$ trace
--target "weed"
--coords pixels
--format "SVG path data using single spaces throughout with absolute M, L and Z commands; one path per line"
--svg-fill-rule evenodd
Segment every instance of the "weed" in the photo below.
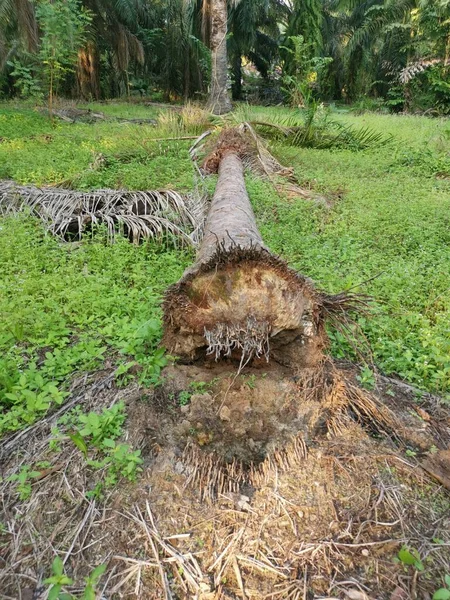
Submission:
M 189 403 L 191 398 L 193 394 L 203 394 L 213 385 L 214 381 L 210 382 L 211 383 L 193 381 L 189 385 L 189 390 L 183 390 L 179 393 L 178 397 L 178 401 L 181 406 L 185 406 Z
M 32 481 L 37 478 L 40 477 L 41 473 L 40 471 L 33 471 L 30 466 L 26 465 L 21 467 L 21 469 L 18 474 L 14 474 L 9 477 L 9 481 L 17 481 L 17 491 L 18 491 L 20 500 L 23 501 L 27 500 L 31 496 L 32 488 Z
M 363 387 L 370 390 L 374 389 L 376 383 L 375 376 L 374 372 L 367 366 L 360 369 L 360 374 L 355 377 Z
M 192 393 L 186 390 L 184 390 L 179 393 L 179 397 L 178 398 L 180 406 L 185 406 L 189 403 Z
M 410 566 L 414 567 L 418 571 L 424 571 L 424 566 L 419 553 L 417 549 L 413 548 L 409 548 L 406 546 L 402 546 L 401 550 L 398 553 L 398 558 L 401 563 L 406 566 Z
M 60 593 L 63 586 L 72 584 L 73 580 L 64 574 L 64 565 L 62 560 L 58 556 L 53 560 L 52 567 L 52 576 L 44 580 L 44 583 L 51 586 L 48 595 L 48 600 L 56 600 L 60 598 L 66 598 L 64 599 L 71 598 L 71 595 L 67 594 L 62 595 Z
M 253 374 L 251 375 L 250 375 L 246 378 L 245 383 L 250 389 L 254 389 L 256 385 L 256 376 L 257 375 Z
M 450 575 L 448 574 L 444 576 L 445 586 L 437 590 L 436 591 L 433 595 L 432 600 L 450 600 Z
M 85 415 L 78 406 L 59 420 L 59 424 L 65 426 L 69 432 L 67 436 L 82 453 L 86 460 L 87 465 L 97 470 L 105 471 L 104 479 L 100 482 L 88 493 L 90 497 L 102 498 L 104 488 L 109 488 L 115 485 L 122 476 L 133 482 L 141 468 L 142 460 L 140 456 L 140 450 L 133 450 L 130 445 L 115 442 L 122 433 L 122 427 L 126 417 L 123 402 L 120 402 L 104 410 L 99 414 L 92 411 Z M 51 443 L 60 442 L 65 438 L 58 430 L 53 432 L 56 436 Z M 94 453 L 94 458 L 89 458 L 90 453 Z
M 44 583 L 50 586 L 48 594 L 48 600 L 76 600 L 94 600 L 97 596 L 97 587 L 100 578 L 106 570 L 106 564 L 102 564 L 95 568 L 85 579 L 85 585 L 84 589 L 80 595 L 76 597 L 69 593 L 60 593 L 64 586 L 74 584 L 73 580 L 64 574 L 64 565 L 62 560 L 57 555 L 52 563 L 52 576 L 44 580 Z

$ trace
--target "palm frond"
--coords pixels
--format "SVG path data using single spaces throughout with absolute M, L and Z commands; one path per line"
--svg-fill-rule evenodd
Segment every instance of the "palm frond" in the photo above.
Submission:
M 201 238 L 203 225 L 206 215 L 206 197 L 198 193 L 183 196 L 172 190 L 150 191 L 97 190 L 92 192 L 82 192 L 49 187 L 45 188 L 18 185 L 11 181 L 2 181 L 0 185 L 0 214 L 13 214 L 25 210 L 29 210 L 43 221 L 51 233 L 63 239 L 71 239 L 75 236 L 81 237 L 82 233 L 94 225 L 102 224 L 106 226 L 109 240 L 113 241 L 118 232 L 128 236 L 135 244 L 144 239 L 154 238 L 160 239 L 168 235 L 188 245 L 196 245 Z
M 252 125 L 262 129 L 265 135 L 275 136 L 294 146 L 320 149 L 339 148 L 347 148 L 353 150 L 362 150 L 381 146 L 391 141 L 391 136 L 387 136 L 368 127 L 358 128 L 352 127 L 330 119 L 315 120 L 315 114 L 308 112 L 302 124 L 298 124 L 298 118 L 294 116 L 277 120 L 265 121 L 253 121 Z

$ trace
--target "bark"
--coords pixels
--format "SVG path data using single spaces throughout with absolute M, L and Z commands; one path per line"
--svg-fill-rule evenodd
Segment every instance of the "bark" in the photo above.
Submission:
M 246 190 L 242 162 L 237 152 L 233 149 L 223 152 L 220 160 L 218 181 L 206 223 L 204 237 L 195 262 L 184 274 L 181 280 L 167 291 L 164 303 L 164 344 L 172 354 L 191 361 L 209 354 L 217 359 L 228 356 L 244 362 L 253 358 L 271 358 L 290 367 L 312 367 L 322 359 L 323 335 L 319 296 L 309 281 L 289 268 L 283 260 L 271 254 L 261 238 Z
M 232 108 L 231 102 L 227 88 L 227 69 L 228 65 L 227 56 L 227 7 L 226 0 L 211 0 L 211 31 L 210 38 L 212 66 L 210 95 L 208 105 L 209 109 L 215 114 L 224 114 L 230 112 Z
M 233 100 L 240 100 L 242 95 L 242 56 L 237 52 L 233 60 L 233 76 L 234 82 L 233 80 L 232 90 Z
M 93 42 L 88 42 L 85 47 L 79 50 L 77 64 L 77 79 L 79 94 L 86 100 L 94 99 L 97 100 L 100 98 L 100 81 L 99 60 L 97 48 Z

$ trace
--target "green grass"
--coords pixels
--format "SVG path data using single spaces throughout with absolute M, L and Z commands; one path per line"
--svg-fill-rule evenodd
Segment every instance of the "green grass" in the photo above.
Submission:
M 175 188 L 182 190 L 191 190 L 193 185 L 193 173 L 188 151 L 190 141 L 151 141 L 155 138 L 170 137 L 177 133 L 165 128 L 156 128 L 150 125 L 139 125 L 107 121 L 94 124 L 50 122 L 48 118 L 33 110 L 6 105 L 0 112 L 0 179 L 13 179 L 21 184 L 33 183 L 37 185 L 58 184 L 76 177 L 77 189 L 106 188 L 150 189 Z M 107 159 L 106 166 L 94 171 L 89 167 L 100 155 Z M 140 153 L 139 160 L 130 160 L 122 155 Z M 127 116 L 129 108 L 125 105 L 121 107 L 121 115 Z
M 444 175 L 450 171 L 449 146 L 450 122 L 426 118 L 365 114 L 361 116 L 339 112 L 332 117 L 357 127 L 367 126 L 393 136 L 392 142 L 381 148 L 361 152 L 303 149 L 275 143 L 271 149 L 284 164 L 293 166 L 300 181 L 335 200 L 329 209 L 304 200 L 278 196 L 268 183 L 248 175 L 248 189 L 265 243 L 324 290 L 336 292 L 349 287 L 372 294 L 376 300 L 372 317 L 359 320 L 371 345 L 376 364 L 387 374 L 396 374 L 425 390 L 448 394 L 450 389 L 450 181 Z M 102 231 L 78 244 L 63 244 L 48 236 L 33 218 L 25 215 L 0 220 L 0 403 L 6 410 L 0 418 L 0 433 L 28 425 L 52 406 L 62 403 L 74 373 L 97 368 L 106 361 L 119 366 L 120 378 L 137 377 L 146 384 L 154 382 L 164 361 L 155 351 L 160 335 L 160 300 L 165 287 L 178 279 L 193 255 L 153 244 L 136 247 L 121 239 L 115 245 L 107 246 Z M 94 124 L 56 124 L 24 105 L 0 105 L 0 177 L 41 185 L 72 179 L 80 189 L 115 187 L 146 189 L 170 187 L 182 191 L 193 188 L 193 171 L 187 151 L 191 142 L 151 141 L 179 130 L 170 123 L 158 128 L 109 122 Z M 353 356 L 347 341 L 333 333 L 333 353 L 337 356 Z M 113 104 L 115 116 L 136 116 L 143 106 Z M 289 109 L 257 109 L 245 111 L 268 119 L 274 111 L 289 115 Z M 107 160 L 99 169 L 88 168 L 99 153 Z M 195 133 L 195 126 L 184 128 L 183 134 Z
M 120 372 L 126 374 L 129 367 L 136 364 L 140 380 L 148 382 L 154 381 L 163 362 L 155 350 L 160 337 L 160 298 L 165 287 L 180 277 L 191 258 L 187 253 L 148 244 L 136 247 L 123 238 L 113 245 L 107 245 L 102 232 L 81 244 L 62 244 L 43 232 L 41 225 L 32 218 L 25 216 L 2 219 L 0 229 L 0 254 L 2 267 L 0 277 L 0 402 L 6 410 L 0 418 L 0 432 L 17 429 L 33 421 L 51 406 L 60 404 L 74 374 L 99 367 L 108 355 L 113 364 L 121 365 Z

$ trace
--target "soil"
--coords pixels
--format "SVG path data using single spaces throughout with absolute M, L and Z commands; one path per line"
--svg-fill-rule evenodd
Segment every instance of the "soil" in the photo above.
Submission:
M 291 376 L 286 368 L 263 362 L 238 374 L 232 362 L 169 366 L 164 373 L 164 384 L 155 389 L 116 388 L 109 373 L 102 373 L 90 382 L 81 381 L 71 396 L 86 410 L 100 410 L 122 399 L 127 403 L 125 442 L 142 451 L 143 471 L 135 483 L 122 481 L 100 498 L 86 498 L 102 474 L 88 466 L 81 452 L 66 438 L 57 450 L 50 451 L 51 419 L 22 436 L 4 459 L 4 480 L 2 487 L 4 529 L 0 546 L 0 598 L 46 598 L 42 579 L 49 576 L 51 562 L 57 553 L 65 562 L 65 572 L 77 582 L 67 589 L 80 594 L 84 577 L 102 562 L 108 565 L 100 584 L 101 598 L 182 599 L 283 599 L 354 598 L 362 600 L 429 599 L 441 584 L 450 564 L 450 502 L 441 477 L 447 466 L 441 460 L 449 441 L 448 414 L 442 404 L 429 400 L 421 407 L 399 386 L 381 382 L 377 393 L 370 395 L 353 387 L 354 367 L 326 363 L 322 371 L 300 379 Z M 36 466 L 44 459 L 52 463 L 32 485 L 31 497 L 21 501 L 15 484 L 5 479 L 25 464 Z M 404 545 L 419 552 L 425 571 L 401 563 L 396 556 Z

